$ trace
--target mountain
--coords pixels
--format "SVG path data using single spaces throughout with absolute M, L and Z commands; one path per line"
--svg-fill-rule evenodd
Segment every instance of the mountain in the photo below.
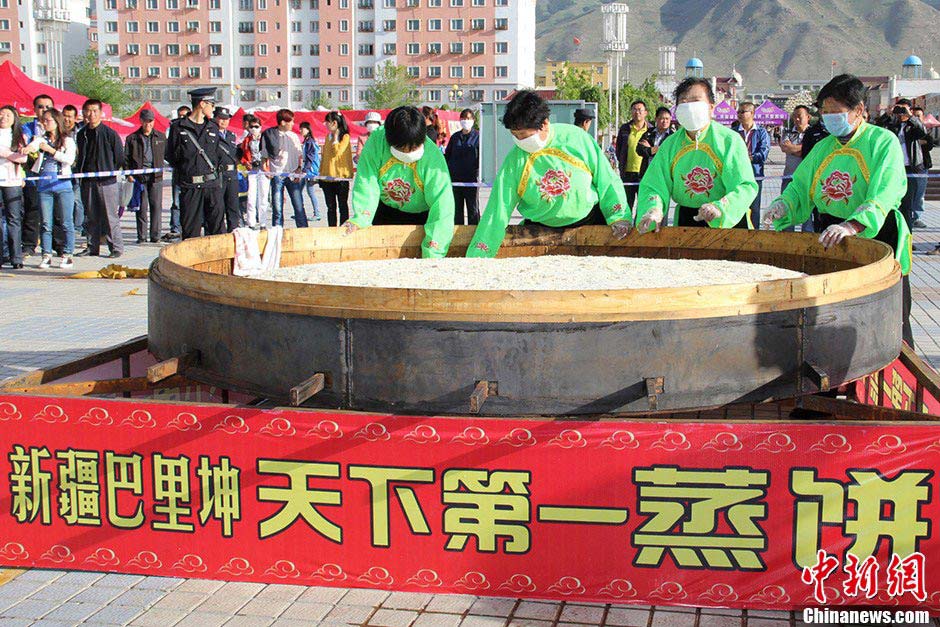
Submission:
M 780 78 L 826 78 L 834 68 L 836 73 L 849 72 L 864 75 L 900 74 L 902 60 L 913 51 L 925 61 L 925 71 L 934 63 L 940 71 L 940 39 L 936 35 L 940 17 L 940 0 L 640 0 L 628 2 L 628 46 L 629 80 L 636 83 L 659 70 L 659 45 L 677 45 L 677 75 L 683 77 L 685 61 L 695 55 L 704 61 L 706 76 L 729 76 L 733 66 L 744 76 L 745 89 L 775 89 Z M 595 0 L 538 0 L 537 9 L 536 65 L 547 59 L 604 60 L 602 2 Z M 576 47 L 573 38 L 577 37 L 582 43 Z

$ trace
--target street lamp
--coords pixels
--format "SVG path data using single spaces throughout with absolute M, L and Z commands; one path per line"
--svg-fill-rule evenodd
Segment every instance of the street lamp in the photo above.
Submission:
M 458 85 L 454 84 L 450 91 L 450 101 L 455 104 L 463 99 L 463 91 Z

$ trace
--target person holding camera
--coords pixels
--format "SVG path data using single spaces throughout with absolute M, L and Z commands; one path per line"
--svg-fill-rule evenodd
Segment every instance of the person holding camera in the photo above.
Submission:
M 907 221 L 910 228 L 923 228 L 927 225 L 920 220 L 927 181 L 926 175 L 927 169 L 925 164 L 929 158 L 929 152 L 933 145 L 931 138 L 920 120 L 912 115 L 912 102 L 906 98 L 902 98 L 897 101 L 892 110 L 891 115 L 885 118 L 885 127 L 897 136 L 903 152 L 905 170 L 907 174 L 907 190 L 899 209 Z

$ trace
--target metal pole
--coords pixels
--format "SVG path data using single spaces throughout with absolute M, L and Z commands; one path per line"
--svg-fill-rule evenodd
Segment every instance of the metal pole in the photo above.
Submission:
M 359 0 L 350 0 L 351 14 L 351 22 L 350 26 L 351 38 L 350 56 L 352 61 L 351 68 L 351 88 L 352 108 L 357 110 L 357 87 L 356 78 L 357 70 L 356 63 L 358 52 L 356 48 L 356 34 L 357 30 L 356 15 L 356 4 Z
M 613 87 L 612 74 L 613 70 L 612 57 L 612 53 L 608 53 L 608 74 L 607 78 L 608 96 L 608 125 L 609 127 L 613 118 Z M 618 129 L 614 129 L 615 133 Z
M 292 78 L 291 55 L 291 33 L 292 29 L 291 18 L 291 5 L 290 0 L 285 0 L 286 22 L 286 42 L 285 51 L 287 62 L 285 66 L 287 71 L 286 84 L 286 108 L 290 109 L 292 106 Z
M 223 20 L 223 24 L 227 26 L 227 44 L 229 69 L 228 67 L 230 96 L 232 100 L 233 114 L 240 106 L 240 90 L 235 90 L 235 52 L 234 54 L 236 21 L 234 18 L 234 7 L 229 3 L 229 10 L 228 20 Z
M 621 76 L 620 71 L 620 67 L 622 63 L 622 52 L 616 52 L 616 64 L 615 68 L 616 82 L 616 95 L 615 100 L 616 122 L 616 127 L 619 132 L 620 124 L 620 84 L 621 86 L 620 78 Z

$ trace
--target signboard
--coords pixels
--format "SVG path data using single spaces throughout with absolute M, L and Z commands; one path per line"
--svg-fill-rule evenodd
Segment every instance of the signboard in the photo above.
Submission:
M 940 609 L 940 578 L 930 575 L 930 565 L 940 561 L 936 461 L 940 446 L 940 424 L 564 421 L 421 417 L 119 400 L 0 395 L 0 495 L 0 564 L 222 579 L 623 603 L 789 609 L 809 606 L 872 605 Z

